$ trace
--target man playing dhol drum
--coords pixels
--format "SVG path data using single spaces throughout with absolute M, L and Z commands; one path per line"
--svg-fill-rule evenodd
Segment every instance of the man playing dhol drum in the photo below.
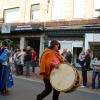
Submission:
M 53 88 L 53 99 L 51 100 L 58 100 L 60 92 L 60 91 L 55 90 L 52 86 L 50 82 L 50 74 L 53 68 L 57 68 L 58 66 L 58 64 L 63 63 L 64 63 L 64 60 L 60 54 L 59 55 L 60 43 L 56 40 L 52 40 L 50 44 L 50 47 L 46 48 L 43 52 L 40 58 L 40 63 L 39 61 L 40 65 L 40 75 L 44 76 L 43 77 L 43 80 L 45 85 L 45 89 L 39 94 L 37 96 L 37 100 L 41 100 L 51 93 L 51 92 Z

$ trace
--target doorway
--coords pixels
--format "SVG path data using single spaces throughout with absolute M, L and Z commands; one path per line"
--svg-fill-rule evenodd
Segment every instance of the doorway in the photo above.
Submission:
M 78 63 L 78 59 L 80 52 L 81 54 L 82 48 L 82 47 L 73 47 L 73 62 L 76 66 Z M 78 66 L 77 65 L 77 67 L 78 67 Z
M 40 44 L 40 38 L 34 37 L 36 38 L 27 38 L 26 40 L 26 44 L 27 46 L 31 46 L 31 47 L 35 49 L 33 50 L 35 50 L 37 54 L 37 59 L 39 56 Z

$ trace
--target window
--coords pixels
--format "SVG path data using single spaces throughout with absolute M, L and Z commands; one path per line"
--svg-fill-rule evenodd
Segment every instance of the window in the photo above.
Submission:
M 84 16 L 84 0 L 74 0 L 74 18 L 83 18 Z
M 60 19 L 64 19 L 66 15 L 65 11 L 66 13 L 65 9 L 66 11 L 66 6 L 65 5 L 66 1 L 64 0 L 53 0 L 52 14 L 52 18 L 53 20 L 58 19 L 56 20 Z
M 31 20 L 36 21 L 38 21 L 40 18 L 40 4 L 35 4 L 31 6 Z
M 100 17 L 100 0 L 94 0 L 94 17 Z
M 19 12 L 19 8 L 12 8 L 10 9 L 5 9 L 4 12 L 4 23 L 7 23 L 18 22 L 20 13 Z

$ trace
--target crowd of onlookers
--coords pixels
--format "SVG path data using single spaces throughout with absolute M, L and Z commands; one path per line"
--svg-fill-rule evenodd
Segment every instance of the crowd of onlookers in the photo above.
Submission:
M 29 46 L 27 46 L 27 47 L 23 49 L 23 51 L 18 48 L 16 49 L 12 48 L 12 41 L 10 39 L 6 39 L 0 43 L 0 94 L 5 95 L 8 93 L 8 88 L 10 88 L 14 85 L 13 81 L 12 72 L 16 74 L 17 75 L 21 75 L 30 76 L 30 67 L 32 70 L 32 72 L 35 72 L 35 67 L 39 65 L 38 64 L 37 54 L 35 50 Z
M 91 78 L 92 76 L 91 84 L 92 82 L 91 86 L 94 90 L 95 89 L 97 88 L 99 91 L 100 87 L 100 54 L 98 54 L 94 55 L 92 51 L 89 49 L 85 51 L 83 50 L 82 50 L 78 57 L 78 62 L 81 68 L 82 83 L 82 86 L 80 87 L 87 87 L 88 83 L 87 85 L 88 81 L 88 72 L 91 71 L 92 71 L 92 75 Z M 66 61 L 70 63 L 71 64 L 72 64 L 72 60 L 73 56 L 71 52 L 66 48 L 64 48 L 62 55 L 65 60 Z M 97 79 L 98 77 L 98 81 Z
M 32 69 L 31 71 L 34 72 L 35 72 L 35 67 L 38 66 L 38 57 L 36 52 L 33 47 L 27 46 L 27 47 L 23 49 L 23 51 L 18 48 L 16 49 L 12 48 L 11 43 L 12 41 L 8 39 L 6 39 L 0 43 L 0 93 L 4 95 L 6 95 L 8 92 L 8 88 L 13 86 L 13 83 L 12 72 L 16 75 L 21 75 L 30 76 L 30 72 L 30 68 Z
M 27 47 L 22 50 L 24 51 L 19 50 L 21 49 L 11 50 L 10 63 L 13 70 L 13 73 L 14 71 L 16 75 L 22 75 L 29 76 L 30 74 L 30 67 L 32 70 L 32 72 L 35 72 L 35 67 L 38 66 L 38 62 L 36 50 L 35 52 L 34 48 L 32 48 L 29 46 L 27 46 Z
M 18 49 L 9 48 L 11 49 L 7 48 L 10 46 L 6 43 L 8 43 L 8 40 L 4 41 L 0 47 L 0 83 L 1 81 L 0 86 L 0 92 L 2 92 L 1 85 L 5 85 L 6 87 L 6 82 L 6 81 L 10 81 L 8 82 L 7 83 L 11 83 L 10 85 L 8 84 L 8 88 L 9 87 L 13 86 L 13 79 L 11 80 L 6 79 L 2 80 L 3 77 L 7 76 L 11 77 L 8 79 L 11 79 L 12 78 L 10 68 L 12 69 L 12 73 L 13 72 L 17 75 L 21 75 L 30 76 L 30 68 L 33 70 L 31 70 L 34 74 L 35 70 L 35 67 L 40 66 L 38 65 L 39 63 L 39 59 L 37 55 L 37 52 L 32 47 L 28 46 L 27 47 L 23 49 L 23 51 L 17 48 Z M 87 87 L 88 78 L 87 78 L 88 76 L 87 75 L 88 71 L 92 71 L 92 82 L 91 86 L 94 90 L 96 87 L 99 91 L 100 89 L 100 54 L 98 54 L 94 55 L 93 52 L 92 53 L 90 49 L 86 50 L 87 51 L 81 50 L 83 51 L 79 54 L 78 61 L 79 65 L 80 63 L 81 69 L 82 75 L 81 73 L 82 79 L 82 87 Z M 73 56 L 71 52 L 71 51 L 66 48 L 65 47 L 62 54 L 61 54 L 66 63 L 74 64 L 72 63 L 73 57 Z M 6 88 L 4 86 L 3 91 L 4 93 L 6 89 Z M 96 80 L 98 77 L 98 84 L 96 84 Z M 1 73 L 4 73 L 4 75 L 1 75 Z M 9 66 L 7 67 L 4 66 Z M 8 69 L 9 67 L 9 71 Z M 2 83 L 3 82 L 5 83 Z
M 30 74 L 30 68 L 32 68 L 32 72 L 35 72 L 35 67 L 39 65 L 38 64 L 37 54 L 35 50 L 29 46 L 25 47 L 22 52 L 20 49 L 16 49 L 14 52 L 12 49 L 11 54 L 10 62 L 12 66 L 13 64 L 13 68 L 17 76 L 18 75 L 22 75 L 29 76 Z M 86 53 L 83 49 L 82 51 L 79 55 L 78 59 L 78 63 L 79 63 L 81 67 L 82 77 L 82 85 L 83 83 L 82 87 L 86 87 L 87 85 L 88 78 L 87 78 L 88 76 L 87 75 L 88 71 L 93 71 L 92 78 L 92 86 L 91 86 L 93 89 L 96 88 L 96 79 L 98 76 L 98 84 L 97 88 L 100 89 L 100 54 L 93 56 L 93 54 L 92 54 L 90 49 L 88 49 L 87 51 L 86 49 Z M 63 53 L 61 54 L 65 60 L 67 62 L 71 64 L 72 64 L 73 55 L 72 55 L 71 51 L 70 51 L 66 48 L 64 48 L 63 51 Z
M 79 65 L 80 63 L 82 70 L 81 68 L 82 74 L 83 83 L 82 87 L 86 87 L 87 85 L 87 80 L 88 82 L 87 78 L 87 74 L 89 70 L 90 72 L 92 70 L 93 74 L 92 72 L 92 85 L 91 86 L 94 90 L 95 88 L 100 89 L 100 54 L 96 55 L 92 55 L 94 54 L 91 52 L 92 51 L 88 49 L 86 52 L 83 50 L 82 51 L 79 55 Z M 96 84 L 96 80 L 98 76 L 98 84 Z

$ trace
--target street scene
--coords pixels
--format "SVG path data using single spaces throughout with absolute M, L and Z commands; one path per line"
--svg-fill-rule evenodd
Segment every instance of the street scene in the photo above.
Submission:
M 100 96 L 100 0 L 0 0 L 0 100 L 20 100 L 18 99 L 27 100 L 75 100 L 79 100 L 83 99 L 88 100 L 98 100 Z

